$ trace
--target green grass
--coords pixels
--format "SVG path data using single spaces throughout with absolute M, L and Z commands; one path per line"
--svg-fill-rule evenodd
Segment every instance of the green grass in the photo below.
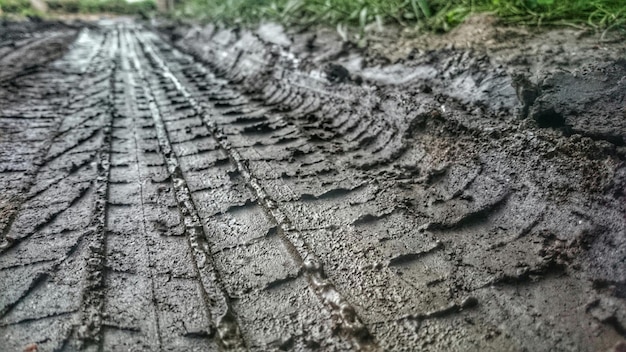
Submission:
M 36 16 L 41 15 L 37 11 L 32 8 L 28 0 L 0 0 L 0 12 L 2 15 L 15 14 L 23 16 Z
M 155 9 L 155 4 L 152 0 L 129 3 L 124 0 L 48 0 L 47 3 L 50 10 L 51 11 L 66 13 L 104 13 L 129 14 L 136 14 L 148 12 Z
M 135 14 L 145 14 L 155 10 L 155 2 L 152 0 L 145 0 L 137 2 L 129 3 L 124 0 L 45 0 L 50 12 L 57 13 L 98 13 Z M 25 16 L 38 16 L 45 17 L 46 14 L 39 13 L 32 8 L 28 0 L 0 0 L 0 7 L 2 14 L 15 14 Z
M 227 24 L 253 24 L 266 19 L 291 24 L 307 25 L 321 23 L 329 25 L 348 25 L 363 29 L 372 24 L 380 27 L 390 25 L 399 25 L 404 27 L 423 28 L 436 31 L 446 31 L 460 23 L 471 13 L 486 12 L 492 13 L 507 22 L 534 25 L 551 24 L 586 25 L 598 28 L 626 28 L 626 0 L 181 0 L 175 14 L 179 17 L 190 17 L 203 20 L 223 22 Z M 70 13 L 95 13 L 104 12 L 126 14 L 145 14 L 153 11 L 155 7 L 154 0 L 146 0 L 134 3 L 128 3 L 124 0 L 46 0 L 51 11 Z M 27 15 L 37 15 L 27 0 L 0 0 L 0 12 Z
M 264 19 L 276 20 L 289 24 L 311 24 L 315 23 L 336 24 L 345 24 L 362 28 L 370 24 L 384 25 L 393 24 L 410 27 L 418 27 L 441 31 L 445 31 L 460 23 L 469 13 L 484 12 L 493 13 L 505 21 L 537 25 L 546 24 L 555 24 L 588 25 L 601 28 L 623 26 L 626 22 L 626 0 L 183 0 L 176 12 L 178 16 L 233 23 L 252 24 Z

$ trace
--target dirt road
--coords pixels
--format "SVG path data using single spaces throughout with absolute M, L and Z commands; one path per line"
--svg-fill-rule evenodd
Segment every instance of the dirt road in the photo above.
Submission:
M 623 100 L 626 66 L 619 62 L 581 76 L 555 76 L 528 105 L 528 117 L 522 117 L 513 78 L 468 57 L 456 63 L 461 68 L 469 60 L 473 63 L 450 78 L 451 67 L 435 60 L 404 72 L 417 73 L 400 84 L 384 84 L 377 68 L 356 73 L 340 65 L 322 65 L 254 32 L 209 28 L 171 37 L 126 21 L 111 21 L 87 28 L 42 28 L 40 39 L 23 33 L 3 38 L 0 54 L 0 265 L 0 351 L 122 351 L 349 351 L 606 351 L 626 337 L 626 176 L 624 136 Z M 576 100 L 604 106 L 604 110 L 572 112 L 559 85 L 577 84 L 576 78 L 591 84 L 606 100 L 580 95 Z M 28 65 L 27 54 L 40 59 Z

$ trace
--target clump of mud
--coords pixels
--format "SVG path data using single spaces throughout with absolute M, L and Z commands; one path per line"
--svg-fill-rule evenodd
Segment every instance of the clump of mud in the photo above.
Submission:
M 577 133 L 596 139 L 603 139 L 622 147 L 626 139 L 626 60 L 621 59 L 612 63 L 606 64 L 591 64 L 581 70 L 573 72 L 566 72 L 560 71 L 549 74 L 542 82 L 540 86 L 540 94 L 532 106 L 530 115 L 540 126 L 549 127 L 565 127 L 567 133 Z
M 619 146 L 623 146 L 626 135 L 626 82 L 624 35 L 618 32 L 596 32 L 590 29 L 560 28 L 537 28 L 504 25 L 490 15 L 476 15 L 467 19 L 462 25 L 443 35 L 402 33 L 392 29 L 381 32 L 372 31 L 367 38 L 365 47 L 358 49 L 356 45 L 341 41 L 339 35 L 326 29 L 318 29 L 314 35 L 297 33 L 292 34 L 293 49 L 317 63 L 331 62 L 345 66 L 353 73 L 370 80 L 378 85 L 420 86 L 423 90 L 453 97 L 465 104 L 488 107 L 493 111 L 503 111 L 508 114 L 534 121 L 539 127 L 556 128 L 568 135 L 579 134 L 595 139 L 602 139 Z

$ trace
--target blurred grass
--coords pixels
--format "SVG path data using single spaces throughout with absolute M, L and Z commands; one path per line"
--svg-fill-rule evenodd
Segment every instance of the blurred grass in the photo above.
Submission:
M 410 27 L 418 27 L 438 31 L 446 31 L 463 21 L 469 14 L 479 12 L 490 12 L 507 22 L 537 25 L 551 24 L 587 25 L 598 28 L 623 27 L 626 23 L 626 0 L 182 0 L 175 13 L 178 17 L 191 17 L 209 21 L 218 21 L 230 24 L 252 24 L 264 19 L 276 20 L 288 24 L 299 24 L 304 25 L 316 23 L 334 24 L 344 24 L 363 28 L 371 24 L 382 25 L 393 24 Z
M 0 0 L 0 13 L 4 15 L 9 14 L 17 14 L 27 16 L 37 15 L 37 11 L 31 8 L 30 2 L 27 0 Z
M 48 8 L 51 13 L 68 13 L 75 14 L 80 13 L 84 14 L 93 13 L 110 13 L 130 15 L 135 14 L 146 14 L 155 10 L 156 6 L 154 0 L 146 0 L 129 3 L 125 0 L 46 0 L 45 2 Z M 45 14 L 33 9 L 29 0 L 0 0 L 0 12 L 4 15 L 14 14 L 24 16 L 30 16 L 45 17 Z
M 506 22 L 534 25 L 554 24 L 579 26 L 585 25 L 601 29 L 614 28 L 626 29 L 626 0 L 179 0 L 173 16 L 220 22 L 228 24 L 253 24 L 263 20 L 274 20 L 290 25 L 294 24 L 305 25 L 321 23 L 329 25 L 348 25 L 363 29 L 371 25 L 382 27 L 386 25 L 399 25 L 404 27 L 421 28 L 436 31 L 447 31 L 460 23 L 471 13 L 486 12 L 494 14 Z M 45 0 L 51 12 L 76 13 L 93 13 L 146 14 L 155 10 L 154 0 L 146 0 L 130 3 L 123 0 Z M 15 13 L 23 15 L 43 15 L 34 10 L 28 0 L 0 0 L 0 13 Z

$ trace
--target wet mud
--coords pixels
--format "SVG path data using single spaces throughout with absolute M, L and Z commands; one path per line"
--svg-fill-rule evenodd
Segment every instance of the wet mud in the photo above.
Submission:
M 292 32 L 270 23 L 253 30 L 201 26 L 142 25 L 121 18 L 78 30 L 41 27 L 41 44 L 22 49 L 31 56 L 59 45 L 36 70 L 23 69 L 9 60 L 0 62 L 1 72 L 22 72 L 5 78 L 0 85 L 0 331 L 0 350 L 79 351 L 351 351 L 618 351 L 626 336 L 626 166 L 624 102 L 626 67 L 616 44 L 601 61 L 592 55 L 576 70 L 554 70 L 559 55 L 524 63 L 496 41 L 484 47 L 440 46 L 435 42 L 394 42 L 387 51 L 373 39 L 368 48 L 360 48 L 323 29 Z M 494 39 L 512 29 L 487 33 L 475 28 L 476 32 Z M 7 38 L 24 36 L 14 29 Z
M 0 83 L 5 84 L 23 75 L 31 74 L 38 69 L 45 68 L 46 64 L 61 57 L 74 39 L 78 31 L 77 25 L 70 25 L 60 22 L 45 21 L 39 22 L 28 21 L 20 22 L 11 22 L 0 20 L 0 65 L 3 69 L 0 73 Z

